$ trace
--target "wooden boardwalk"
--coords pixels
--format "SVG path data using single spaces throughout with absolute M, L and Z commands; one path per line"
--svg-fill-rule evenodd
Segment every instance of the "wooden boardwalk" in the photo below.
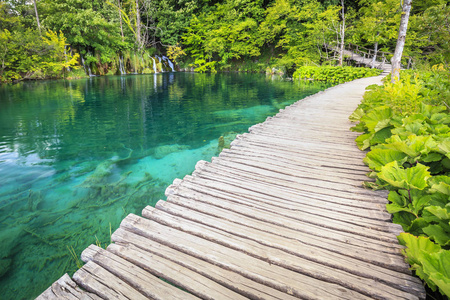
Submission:
M 158 201 L 156 208 L 146 207 L 140 216 L 129 214 L 112 236 L 113 243 L 105 250 L 91 244 L 82 254 L 82 260 L 88 262 L 73 275 L 73 280 L 67 274 L 46 290 L 38 299 L 66 298 L 71 299 L 293 299 L 425 299 L 425 292 L 420 280 L 412 276 L 401 254 L 396 237 L 402 230 L 400 226 L 391 223 L 389 214 L 385 211 L 386 192 L 365 190 L 361 185 L 369 169 L 361 163 L 365 154 L 356 147 L 354 140 L 357 135 L 350 131 L 348 117 L 360 102 L 366 86 L 380 82 L 381 77 L 361 79 L 334 87 L 293 104 L 263 123 L 250 128 L 250 133 L 241 135 L 211 163 L 200 161 L 192 175 L 176 181 L 166 189 L 167 201 Z
M 373 53 L 368 53 L 361 51 L 356 52 L 351 49 L 347 48 L 343 52 L 344 57 L 347 57 L 355 62 L 360 65 L 367 67 L 372 67 L 383 70 L 383 75 L 386 75 L 392 71 L 392 66 L 390 62 L 385 58 L 384 54 L 382 54 L 382 57 L 378 57 L 378 60 L 373 61 Z M 338 47 L 325 44 L 324 46 L 328 49 L 333 51 L 338 54 L 340 50 Z M 387 53 L 385 52 L 379 51 L 381 53 Z M 372 49 L 368 51 L 373 51 Z M 365 49 L 367 48 L 361 47 Z

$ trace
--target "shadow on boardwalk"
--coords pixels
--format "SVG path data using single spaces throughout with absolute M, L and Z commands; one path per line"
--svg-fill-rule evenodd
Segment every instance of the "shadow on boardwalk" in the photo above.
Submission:
M 210 163 L 202 161 L 197 164 L 196 171 L 182 180 L 177 179 L 166 191 L 167 201 L 158 201 L 156 208 L 146 207 L 141 216 L 128 215 L 111 238 L 115 242 L 105 250 L 92 245 L 83 252 L 82 260 L 88 263 L 75 273 L 72 280 L 66 274 L 42 294 L 39 299 L 66 297 L 70 299 L 149 299 L 246 299 L 425 299 L 425 294 L 421 282 L 411 274 L 401 254 L 396 238 L 402 227 L 391 223 L 389 214 L 385 211 L 386 193 L 367 190 L 361 186 L 369 169 L 361 162 L 365 154 L 356 147 L 354 140 L 357 135 L 350 131 L 348 117 L 360 102 L 366 86 L 380 82 L 381 76 L 358 80 L 337 86 L 297 102 L 263 123 L 251 127 L 248 134 L 241 135 L 233 142 L 230 150 L 225 150 Z

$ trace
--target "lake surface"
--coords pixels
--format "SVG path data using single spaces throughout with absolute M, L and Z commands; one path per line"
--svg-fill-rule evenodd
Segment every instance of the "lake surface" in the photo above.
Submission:
M 197 160 L 208 160 L 220 152 L 218 140 L 222 136 L 228 144 L 236 134 L 246 132 L 248 128 L 296 101 L 326 88 L 324 84 L 305 82 L 291 82 L 263 75 L 225 74 L 163 73 L 165 74 L 116 76 L 64 81 L 29 82 L 12 85 L 0 86 L 0 287 L 2 299 L 33 299 L 66 272 L 71 275 L 78 267 L 80 254 L 89 244 L 99 244 L 103 247 L 110 243 L 110 235 L 119 225 L 121 220 L 129 213 L 139 214 L 146 205 L 153 205 L 164 196 L 165 188 L 176 178 L 181 178 L 192 172 Z

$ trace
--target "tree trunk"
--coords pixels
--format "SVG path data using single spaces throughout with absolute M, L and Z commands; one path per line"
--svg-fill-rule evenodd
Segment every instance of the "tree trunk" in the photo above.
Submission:
M 122 42 L 124 42 L 124 35 L 123 31 L 122 16 L 121 7 L 120 0 L 117 0 L 118 4 L 120 26 L 121 34 L 122 38 Z
M 141 43 L 141 26 L 140 15 L 139 0 L 136 0 L 136 38 L 138 49 L 138 51 L 140 51 L 142 46 Z
M 377 59 L 378 46 L 378 42 L 379 41 L 375 42 L 374 47 L 374 54 L 372 62 L 372 64 L 371 68 L 374 68 L 375 67 L 376 57 Z
M 339 66 L 342 66 L 343 64 L 343 56 L 344 48 L 345 30 L 345 19 L 344 4 L 344 0 L 341 0 L 341 4 L 342 8 L 341 12 L 342 18 L 342 22 L 340 30 L 340 36 L 341 40 L 340 42 L 339 61 Z
M 39 33 L 41 36 L 41 28 L 40 24 L 39 17 L 38 13 L 37 8 L 36 0 L 33 0 L 34 6 L 36 16 L 38 31 L 39 29 Z
M 404 48 L 406 37 L 408 23 L 411 7 L 412 0 L 404 0 L 403 9 L 399 29 L 399 33 L 396 46 L 395 52 L 393 57 L 391 61 L 392 63 L 391 82 L 394 82 L 399 79 L 400 75 L 400 71 L 401 65 L 400 65 L 402 54 Z

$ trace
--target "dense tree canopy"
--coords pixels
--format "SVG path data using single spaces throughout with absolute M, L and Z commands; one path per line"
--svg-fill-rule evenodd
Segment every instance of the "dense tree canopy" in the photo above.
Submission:
M 130 59 L 122 63 L 132 65 L 155 53 L 165 54 L 176 45 L 187 54 L 184 59 L 177 57 L 178 64 L 194 67 L 198 71 L 214 71 L 230 69 L 237 64 L 253 65 L 252 70 L 262 70 L 268 67 L 286 68 L 292 70 L 302 65 L 321 64 L 336 64 L 335 56 L 325 50 L 324 44 L 340 45 L 342 36 L 345 42 L 352 42 L 369 48 L 392 52 L 395 47 L 401 13 L 400 1 L 394 0 L 362 0 L 358 1 L 324 0 L 141 0 L 34 0 L 1 0 L 0 5 L 0 81 L 17 80 L 32 78 L 62 77 L 69 68 L 81 64 L 82 60 L 103 74 L 114 68 L 117 73 L 120 61 Z M 448 63 L 450 57 L 448 24 L 450 12 L 447 0 L 414 0 L 410 20 L 404 55 L 413 56 L 416 64 L 429 64 Z M 127 66 L 136 71 L 138 66 Z

